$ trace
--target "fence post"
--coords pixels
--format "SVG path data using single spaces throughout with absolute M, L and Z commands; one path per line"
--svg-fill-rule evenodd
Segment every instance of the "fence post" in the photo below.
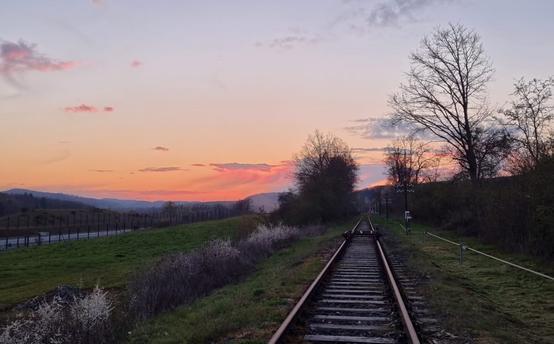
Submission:
M 6 233 L 5 244 L 5 248 L 7 252 L 8 246 L 8 237 Z
M 465 247 L 463 242 L 462 241 L 459 245 L 460 251 L 459 263 L 462 264 L 463 262 L 464 251 Z
M 51 231 L 49 231 L 48 234 L 48 242 L 50 245 L 51 241 Z

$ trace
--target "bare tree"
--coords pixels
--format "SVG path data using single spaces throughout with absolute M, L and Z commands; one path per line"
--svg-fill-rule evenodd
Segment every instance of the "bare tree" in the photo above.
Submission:
M 414 186 L 432 177 L 428 172 L 440 162 L 429 145 L 417 140 L 412 136 L 398 138 L 386 151 L 384 161 L 387 168 L 387 174 L 390 182 L 396 189 L 404 194 L 404 202 L 405 210 L 408 210 L 408 193 Z
M 513 95 L 515 99 L 510 103 L 510 108 L 499 111 L 508 119 L 508 124 L 515 128 L 516 134 L 514 138 L 517 143 L 518 151 L 514 154 L 513 159 L 514 166 L 517 172 L 521 172 L 531 169 L 535 166 L 543 159 L 547 157 L 553 153 L 554 136 L 552 130 L 551 123 L 554 118 L 554 105 L 551 104 L 552 92 L 552 88 L 554 85 L 554 76 L 544 80 L 534 79 L 526 81 L 523 77 L 515 83 Z
M 495 170 L 491 165 L 500 163 L 491 155 L 499 153 L 497 149 L 491 149 L 496 145 L 502 145 L 505 140 L 505 133 L 491 122 L 494 118 L 486 103 L 486 87 L 492 76 L 493 70 L 491 63 L 485 54 L 479 35 L 463 26 L 450 24 L 446 29 L 439 28 L 429 37 L 425 37 L 422 41 L 420 50 L 410 56 L 411 68 L 407 75 L 407 82 L 402 84 L 399 92 L 391 97 L 390 104 L 394 110 L 393 123 L 403 122 L 412 126 L 415 131 L 427 131 L 446 142 L 464 175 L 474 181 L 482 179 Z

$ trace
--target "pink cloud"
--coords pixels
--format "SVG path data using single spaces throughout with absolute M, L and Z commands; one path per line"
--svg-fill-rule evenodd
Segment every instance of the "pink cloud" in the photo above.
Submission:
M 137 68 L 142 66 L 143 64 L 144 63 L 138 60 L 133 60 L 132 62 L 131 60 L 130 66 L 134 68 Z
M 89 113 L 97 112 L 100 110 L 99 109 L 92 105 L 80 104 L 81 105 L 73 106 L 69 106 L 64 108 L 65 113 L 66 112 L 79 113 L 84 113 L 88 112 Z M 113 112 L 114 108 L 110 106 L 106 106 L 102 108 L 102 111 L 107 112 Z
M 36 51 L 36 44 L 29 44 L 21 40 L 16 43 L 7 41 L 0 42 L 0 73 L 7 77 L 12 78 L 12 73 L 21 73 L 31 71 L 46 72 L 61 71 L 70 69 L 75 67 L 78 63 L 74 61 L 64 61 L 52 59 L 43 55 Z
M 275 165 L 262 163 L 258 164 L 234 163 L 210 164 L 217 173 L 214 175 L 201 178 L 195 181 L 197 187 L 204 190 L 217 190 L 221 194 L 232 195 L 236 199 L 250 194 L 267 191 L 281 191 L 291 184 L 291 173 L 293 166 L 288 162 L 283 164 Z

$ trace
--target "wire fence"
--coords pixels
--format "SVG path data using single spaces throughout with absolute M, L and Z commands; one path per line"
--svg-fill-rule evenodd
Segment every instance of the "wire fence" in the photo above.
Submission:
M 9 222 L 0 227 L 0 252 L 19 248 L 44 245 L 74 240 L 82 240 L 119 235 L 139 230 L 212 220 L 222 219 L 243 214 L 242 210 L 223 207 L 213 207 L 191 211 L 176 211 L 172 213 L 165 213 L 161 212 L 148 214 L 130 213 L 116 213 L 104 212 L 93 215 L 87 214 L 59 217 L 44 224 L 39 224 L 28 222 L 18 221 L 10 226 Z
M 554 281 L 554 277 L 548 275 L 528 268 L 522 266 L 508 261 L 491 255 L 470 247 L 462 242 L 458 243 L 442 237 L 431 232 L 425 231 L 423 235 L 432 237 L 438 239 L 442 241 L 459 247 L 460 263 L 461 264 L 463 263 L 464 251 L 470 251 L 489 258 L 495 260 L 513 267 L 533 274 Z

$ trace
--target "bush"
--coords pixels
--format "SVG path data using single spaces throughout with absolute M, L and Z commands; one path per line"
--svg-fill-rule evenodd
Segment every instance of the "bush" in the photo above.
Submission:
M 130 296 L 130 311 L 141 320 L 161 312 L 175 308 L 209 292 L 215 288 L 225 285 L 236 276 L 241 274 L 247 267 L 240 258 L 240 253 L 236 248 L 232 247 L 230 241 L 216 240 L 204 247 L 185 254 L 178 254 L 165 257 L 148 270 L 141 273 L 133 279 L 129 286 Z
M 112 304 L 106 292 L 96 286 L 93 292 L 81 298 L 75 297 L 70 303 L 57 296 L 50 301 L 40 304 L 37 309 L 24 319 L 15 320 L 4 328 L 0 335 L 0 343 L 7 344 L 33 344 L 42 343 L 49 344 L 82 343 L 107 343 L 113 341 L 111 333 L 110 316 L 113 309 Z
M 199 297 L 207 294 L 215 289 L 238 280 L 254 269 L 255 264 L 275 251 L 289 244 L 300 237 L 301 231 L 297 228 L 279 225 L 274 227 L 259 225 L 256 231 L 252 233 L 245 239 L 239 241 L 233 246 L 229 240 L 218 240 L 210 242 L 206 246 L 185 254 L 177 254 L 166 257 L 159 261 L 150 268 L 137 275 L 129 285 L 130 303 L 130 309 L 132 314 L 139 319 L 145 319 L 159 313 L 190 302 Z M 315 228 L 310 230 L 315 233 Z

